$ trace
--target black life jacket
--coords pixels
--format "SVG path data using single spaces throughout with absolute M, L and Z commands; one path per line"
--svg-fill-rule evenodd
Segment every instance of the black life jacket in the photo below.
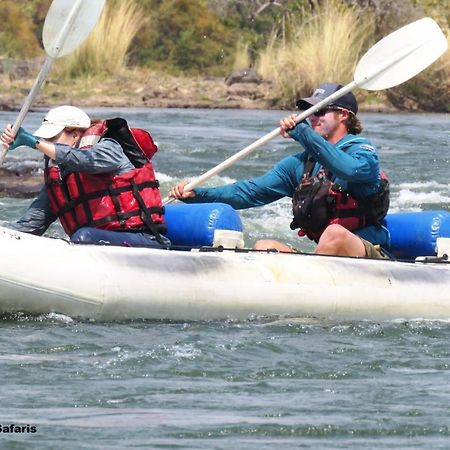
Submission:
M 312 177 L 311 173 L 316 162 L 313 158 L 309 157 L 305 164 L 304 172 L 298 186 L 295 190 L 292 201 L 293 209 L 293 219 L 290 226 L 292 230 L 300 228 L 299 235 L 306 236 L 317 242 L 326 227 L 331 224 L 339 224 L 351 231 L 371 225 L 381 226 L 382 221 L 389 210 L 389 182 L 384 172 L 380 171 L 381 183 L 381 188 L 379 192 L 366 197 L 357 197 L 344 190 L 340 185 L 331 181 L 331 174 L 324 169 L 319 170 L 318 174 Z

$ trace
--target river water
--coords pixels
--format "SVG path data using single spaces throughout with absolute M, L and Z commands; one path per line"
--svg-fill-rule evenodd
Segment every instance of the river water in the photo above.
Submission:
M 183 323 L 140 321 L 113 324 L 78 320 L 55 314 L 36 317 L 18 314 L 0 318 L 0 371 L 1 377 L 0 448 L 79 449 L 114 449 L 131 448 L 166 449 L 277 449 L 296 448 L 333 449 L 450 448 L 450 323 L 425 321 L 357 322 L 251 317 L 246 321 Z M 131 125 L 150 129 L 160 148 L 154 160 L 164 195 L 177 180 L 193 179 L 276 127 L 284 113 L 279 111 L 107 109 L 87 109 L 91 116 L 127 118 Z M 365 133 L 378 146 L 382 165 L 391 180 L 393 211 L 448 209 L 450 204 L 450 115 L 431 114 L 362 114 Z M 275 237 L 305 250 L 313 248 L 290 231 L 290 202 L 286 198 L 274 204 L 241 213 L 247 246 L 262 237 Z M 284 156 L 298 151 L 297 144 L 278 138 L 206 184 L 214 185 L 259 175 Z M 42 159 L 32 150 L 11 151 L 5 163 L 6 167 L 42 167 Z M 0 199 L 1 224 L 8 224 L 23 212 L 30 200 Z M 32 131 L 40 124 L 43 111 L 29 113 L 24 126 Z M 15 119 L 14 113 L 0 112 L 0 127 Z M 62 236 L 60 225 L 54 225 L 48 234 Z M 22 433 L 7 433 L 12 424 L 21 427 Z

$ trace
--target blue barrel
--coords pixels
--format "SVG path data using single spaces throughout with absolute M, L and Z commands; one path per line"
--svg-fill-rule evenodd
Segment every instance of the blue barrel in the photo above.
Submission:
M 441 210 L 435 211 L 405 212 L 388 214 L 385 219 L 385 225 L 389 229 L 391 237 L 391 245 L 390 252 L 399 259 L 414 259 L 418 256 L 432 256 L 436 255 L 436 239 L 439 237 L 450 237 L 450 212 Z
M 242 223 L 238 212 L 229 205 L 221 203 L 204 203 L 192 204 L 177 203 L 165 205 L 165 219 L 167 224 L 168 230 L 166 235 L 174 246 L 180 246 L 192 248 L 202 246 L 212 246 L 214 238 L 214 231 L 217 229 L 239 231 L 243 230 Z

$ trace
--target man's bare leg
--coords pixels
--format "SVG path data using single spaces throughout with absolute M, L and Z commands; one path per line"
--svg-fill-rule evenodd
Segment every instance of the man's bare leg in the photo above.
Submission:
M 275 240 L 258 240 L 253 247 L 253 249 L 258 250 L 276 250 L 282 252 L 288 252 L 292 253 L 294 252 L 292 248 L 288 246 L 287 245 Z
M 366 253 L 364 245 L 361 239 L 357 236 L 342 226 L 337 224 L 332 224 L 327 227 L 321 236 L 318 244 L 314 252 L 315 254 L 343 256 L 366 257 Z

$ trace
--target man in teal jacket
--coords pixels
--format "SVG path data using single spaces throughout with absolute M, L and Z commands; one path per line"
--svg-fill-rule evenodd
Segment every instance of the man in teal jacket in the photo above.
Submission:
M 268 204 L 285 196 L 292 197 L 304 175 L 306 161 L 310 158 L 316 161 L 311 172 L 312 177 L 323 168 L 329 173 L 332 181 L 356 198 L 368 198 L 381 192 L 383 187 L 378 156 L 375 148 L 367 139 L 357 136 L 362 130 L 361 124 L 356 116 L 358 108 L 356 99 L 352 93 L 348 93 L 308 118 L 309 122 L 296 123 L 294 115 L 288 116 L 280 122 L 282 136 L 296 140 L 305 149 L 300 153 L 286 157 L 278 163 L 263 176 L 215 188 L 198 188 L 184 193 L 185 182 L 181 182 L 171 190 L 170 196 L 186 202 L 226 202 L 236 209 L 243 209 Z M 382 257 L 383 253 L 380 247 L 389 248 L 389 231 L 379 223 L 367 225 L 350 231 L 339 223 L 331 223 L 321 233 L 315 253 L 329 255 Z M 341 84 L 325 83 L 317 88 L 311 97 L 302 99 L 297 102 L 298 108 L 304 110 L 324 99 L 341 88 Z M 291 251 L 289 246 L 273 240 L 260 240 L 255 245 L 256 249 L 276 249 L 282 251 Z

